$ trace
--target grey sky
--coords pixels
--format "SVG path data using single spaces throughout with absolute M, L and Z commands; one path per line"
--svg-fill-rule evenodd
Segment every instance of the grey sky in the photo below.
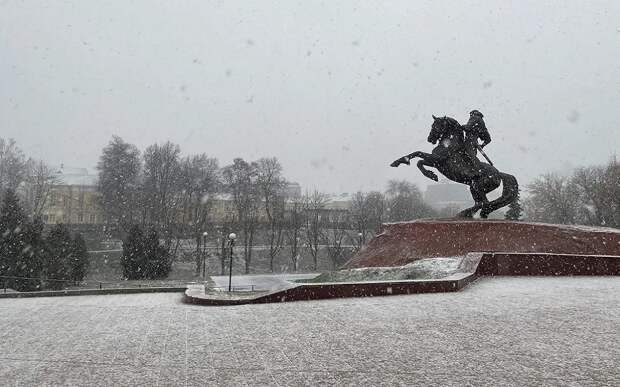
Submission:
M 516 175 L 523 182 L 545 171 L 606 162 L 620 143 L 620 1 L 402 1 L 386 2 L 314 1 L 0 1 L 0 137 L 13 137 L 28 154 L 48 161 L 92 168 L 113 133 L 141 147 L 168 140 L 179 143 L 185 153 L 207 152 L 226 164 L 239 155 L 249 160 L 274 155 L 282 161 L 287 176 L 306 187 L 345 193 L 360 189 L 383 189 L 388 178 L 405 178 L 425 185 L 426 181 L 415 168 L 388 168 L 389 161 L 411 151 L 433 149 L 425 140 L 434 115 L 450 115 L 463 122 L 471 108 L 483 111 L 493 140 L 487 152 L 499 169 Z

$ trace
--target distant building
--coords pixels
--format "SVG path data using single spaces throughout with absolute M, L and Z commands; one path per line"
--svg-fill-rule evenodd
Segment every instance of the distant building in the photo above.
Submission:
M 343 194 L 329 195 L 329 201 L 326 205 L 326 210 L 340 211 L 351 210 L 352 196 L 348 193 L 341 193 Z
M 62 165 L 56 169 L 56 183 L 51 188 L 50 194 L 42 214 L 43 223 L 50 225 L 58 223 L 71 224 L 99 225 L 104 223 L 104 217 L 100 202 L 100 196 L 97 185 L 98 175 L 89 173 L 86 168 L 67 167 Z M 236 217 L 236 211 L 230 194 L 217 194 L 213 199 L 212 206 L 209 216 L 210 220 L 217 223 L 224 222 L 229 222 Z M 344 211 L 350 209 L 351 199 L 349 194 L 331 195 L 324 209 L 325 213 Z M 291 182 L 285 188 L 288 198 L 300 198 L 302 194 L 301 186 L 297 183 Z M 260 221 L 266 221 L 267 218 L 263 204 L 258 206 L 258 216 Z M 191 215 L 187 218 L 191 221 Z
M 57 182 L 51 189 L 50 195 L 45 208 L 42 213 L 43 222 L 47 224 L 65 223 L 66 224 L 99 224 L 103 222 L 103 218 L 101 208 L 99 204 L 99 195 L 97 191 L 97 175 L 89 174 L 87 168 L 82 168 L 66 167 L 62 164 L 56 171 Z
M 425 201 L 432 207 L 438 210 L 446 208 L 460 208 L 462 209 L 473 205 L 473 201 L 470 192 L 466 185 L 454 183 L 442 182 L 440 183 L 428 185 L 424 196 Z
M 285 195 L 291 198 L 297 198 L 301 197 L 301 192 L 302 192 L 300 184 L 295 182 L 287 182 L 287 184 L 285 188 Z
M 209 217 L 212 221 L 216 222 L 230 222 L 234 218 L 236 218 L 236 210 L 232 198 L 231 194 L 219 194 L 214 197 L 212 204 L 212 208 L 210 210 Z M 262 211 L 262 205 L 258 210 Z

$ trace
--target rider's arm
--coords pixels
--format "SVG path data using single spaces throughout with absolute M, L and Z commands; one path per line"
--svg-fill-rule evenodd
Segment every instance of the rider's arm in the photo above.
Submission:
M 477 130 L 478 137 L 482 140 L 481 148 L 484 147 L 491 142 L 491 138 L 484 121 L 481 117 L 476 117 L 475 120 L 475 126 Z
M 484 142 L 481 145 L 481 147 L 484 147 L 491 142 L 491 138 L 489 133 L 485 126 L 483 126 L 482 129 L 479 134 L 479 138 Z

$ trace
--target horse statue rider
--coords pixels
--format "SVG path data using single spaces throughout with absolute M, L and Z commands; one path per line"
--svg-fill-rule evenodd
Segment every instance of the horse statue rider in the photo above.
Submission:
M 465 142 L 467 143 L 466 150 L 471 158 L 475 159 L 477 155 L 477 150 L 483 148 L 491 142 L 491 138 L 483 119 L 483 114 L 477 110 L 471 110 L 468 122 L 464 125 L 462 127 L 465 133 Z M 478 139 L 482 140 L 482 144 L 478 144 Z M 490 160 L 486 159 L 490 162 Z
M 472 110 L 467 124 L 461 126 L 456 119 L 449 117 L 433 117 L 433 122 L 427 141 L 436 146 L 431 154 L 419 151 L 414 152 L 398 159 L 391 163 L 391 167 L 397 167 L 401 164 L 410 165 L 410 160 L 416 157 L 422 158 L 418 161 L 417 166 L 424 175 L 434 181 L 438 181 L 437 175 L 424 167 L 431 167 L 435 168 L 450 180 L 469 185 L 475 205 L 460 212 L 457 216 L 464 217 L 471 217 L 480 210 L 480 217 L 485 218 L 492 212 L 509 204 L 516 199 L 518 191 L 518 184 L 516 178 L 509 174 L 498 171 L 493 165 L 482 149 L 491 142 L 491 138 L 484 122 L 482 113 L 477 110 Z M 502 197 L 489 202 L 485 195 L 496 189 L 503 183 Z M 477 158 L 479 150 L 489 163 L 484 163 Z

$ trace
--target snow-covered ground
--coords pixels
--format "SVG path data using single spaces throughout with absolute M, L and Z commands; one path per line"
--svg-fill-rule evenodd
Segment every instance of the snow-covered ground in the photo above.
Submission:
M 181 294 L 149 294 L 13 299 L 0 300 L 0 385 L 124 385 L 179 385 L 183 386 L 242 385 L 455 385 L 570 385 L 575 386 L 620 385 L 620 307 L 620 279 L 616 277 L 505 277 L 481 279 L 461 292 L 223 307 L 208 307 L 183 304 Z
M 452 274 L 457 270 L 463 257 L 437 257 L 433 258 L 422 259 L 406 265 L 394 267 L 373 267 L 342 270 L 324 273 L 308 282 L 350 282 L 373 281 L 405 280 L 414 279 L 435 279 L 444 278 Z

